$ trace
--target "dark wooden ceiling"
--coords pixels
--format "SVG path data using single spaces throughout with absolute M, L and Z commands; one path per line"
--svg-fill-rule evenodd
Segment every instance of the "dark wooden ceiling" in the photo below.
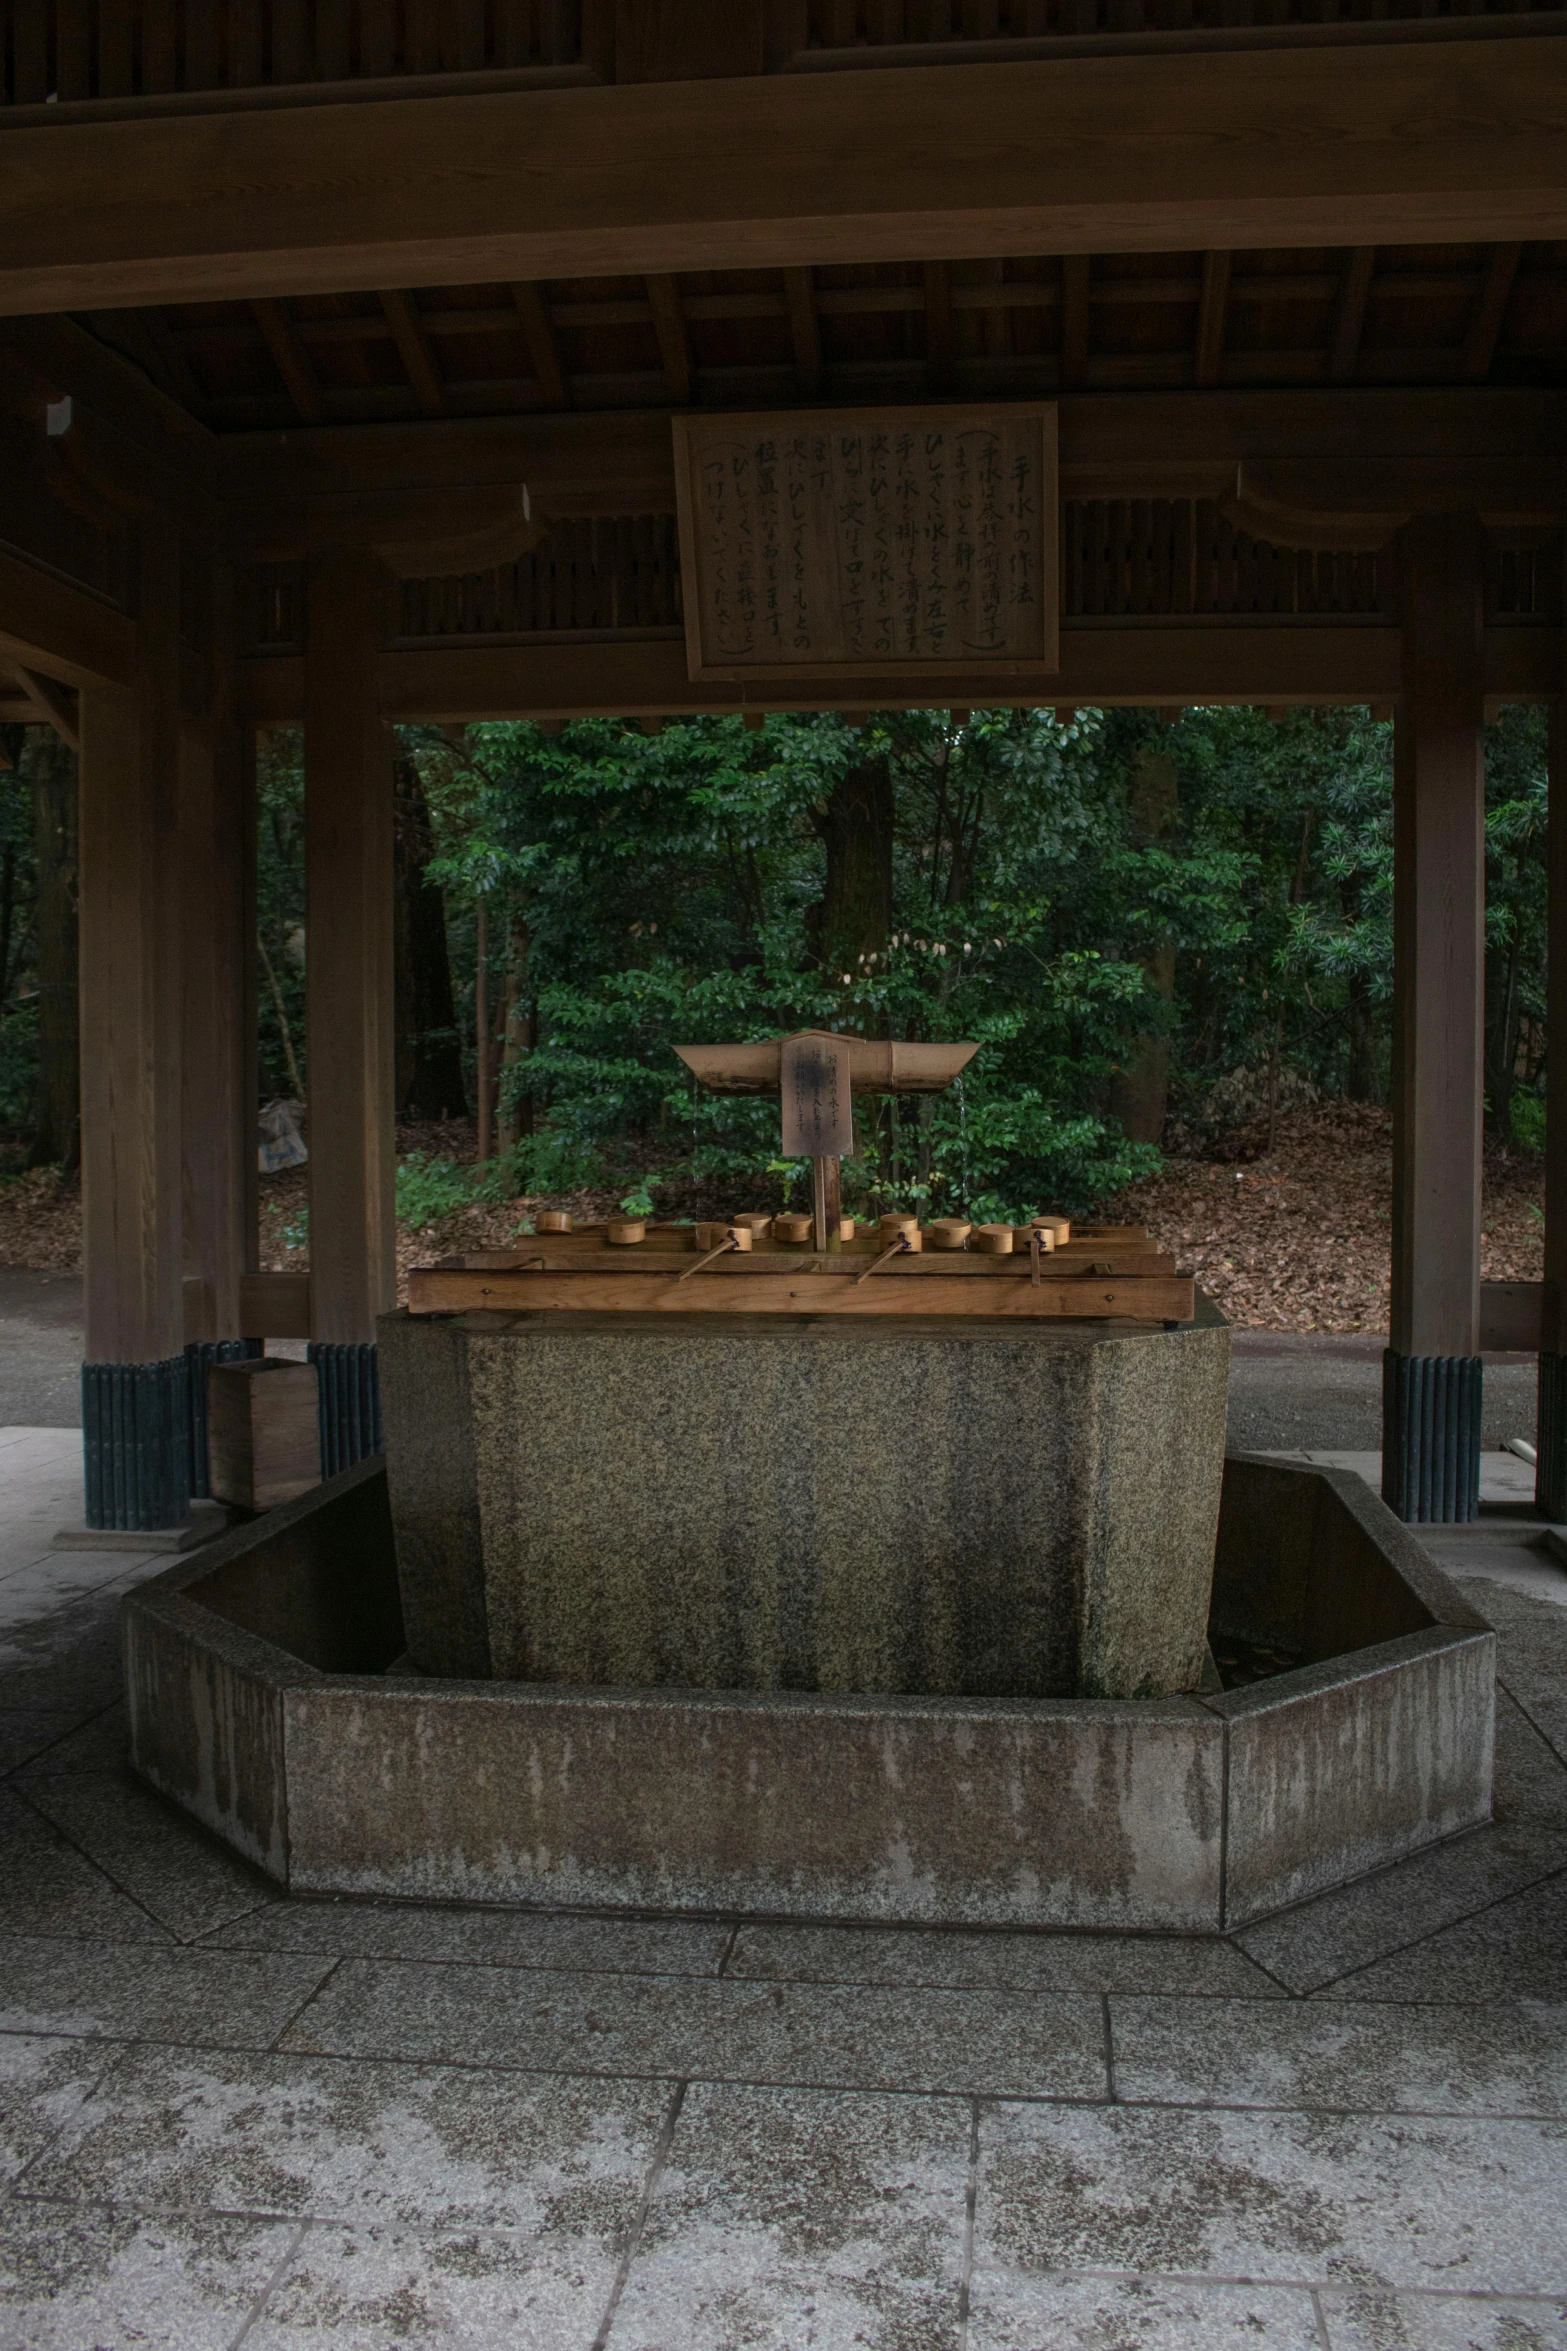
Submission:
M 1464 384 L 1557 385 L 1567 381 L 1567 245 L 1544 244 L 1056 257 L 445 288 L 93 314 L 84 323 L 135 360 L 162 389 L 217 431 L 576 409 L 590 411 L 982 395 L 1024 397 L 1063 390 Z

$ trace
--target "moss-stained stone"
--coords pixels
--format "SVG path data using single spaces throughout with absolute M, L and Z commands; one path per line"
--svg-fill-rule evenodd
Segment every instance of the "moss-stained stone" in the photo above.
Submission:
M 470 1315 L 435 1321 L 390 1316 L 380 1325 L 389 1476 L 411 1657 L 425 1673 L 474 1675 L 481 1624 L 494 1678 L 549 1683 L 1013 1697 L 1158 1696 L 1196 1686 L 1203 1657 L 1225 1430 L 1229 1330 L 1214 1317 L 1174 1330 L 1110 1323 L 1043 1325 L 743 1321 L 681 1316 Z

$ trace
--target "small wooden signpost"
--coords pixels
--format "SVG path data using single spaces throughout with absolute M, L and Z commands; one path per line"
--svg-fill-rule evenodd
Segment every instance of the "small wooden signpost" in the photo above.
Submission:
M 764 1044 L 709 1047 L 675 1046 L 675 1050 L 703 1085 L 719 1093 L 752 1093 L 777 1090 L 781 1095 L 783 1156 L 812 1158 L 814 1244 L 819 1252 L 837 1248 L 841 1218 L 841 1160 L 853 1152 L 852 1094 L 856 1091 L 940 1092 L 959 1075 L 978 1048 L 976 1044 L 907 1046 L 859 1039 L 832 1031 L 807 1031 Z

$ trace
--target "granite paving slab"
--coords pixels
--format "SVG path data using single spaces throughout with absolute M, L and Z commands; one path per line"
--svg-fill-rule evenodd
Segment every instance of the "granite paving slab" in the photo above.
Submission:
M 1258 2002 L 1113 1996 L 1109 2002 L 1116 2095 L 1128 2103 L 1243 2106 L 1365 2112 L 1556 2116 L 1567 2113 L 1567 2007 L 1382 2006 L 1326 1997 L 1279 2007 Z
M 231 2217 L 143 2216 L 124 2210 L 99 2210 L 14 2200 L 0 2210 L 0 2344 L 4 2351 L 229 2351 L 258 2305 L 297 2231 L 287 2224 Z
M 124 1769 L 128 1754 L 128 1716 L 123 1697 L 96 1712 L 13 1773 L 14 1782 L 23 1789 L 30 1788 L 36 1781 L 86 1772 L 95 1773 Z
M 209 1947 L 315 1952 L 332 1956 L 463 1962 L 495 1966 L 679 1975 L 716 1975 L 734 1932 L 730 1924 L 462 1908 L 295 1899 L 266 1906 L 208 1936 Z
M 255 2053 L 144 2049 L 128 2051 L 97 2094 L 79 2099 L 54 2145 L 28 2175 L 28 2190 L 62 2199 L 108 2200 L 132 2184 L 140 2208 L 230 2209 L 403 2228 L 517 2230 L 561 2240 L 583 2232 L 619 2246 L 635 2218 L 670 2094 L 663 2083 L 536 2075 Z
M 120 2062 L 120 2052 L 52 2036 L 0 2033 L 0 2179 L 12 2180 L 49 2148 L 95 2086 Z
M 244 2351 L 388 2351 L 389 2346 L 454 2351 L 591 2351 L 614 2277 L 617 2256 L 591 2235 L 552 2243 L 514 2234 L 411 2235 L 387 2229 L 318 2224 L 300 2234 L 264 2307 L 244 2334 Z
M 867 1927 L 795 1927 L 784 1925 L 742 1925 L 725 1968 L 728 1977 L 1096 1993 L 1125 1990 L 1279 1998 L 1282 1988 L 1233 1944 L 1213 1938 L 1051 1933 L 953 1933 Z
M 1323 2351 L 1315 2301 L 1307 2289 L 1185 2281 L 1057 2274 L 1035 2276 L 988 2262 L 976 2265 L 972 2282 L 966 2351 L 1124 2351 L 1258 2351 Z
M 699 2084 L 685 2098 L 609 2334 L 611 2351 L 801 2351 L 807 2345 L 826 2351 L 957 2351 L 971 2132 L 967 2101 Z
M 124 1772 L 35 1776 L 28 1789 L 30 1802 L 66 1837 L 177 1938 L 191 1941 L 279 1894 L 274 1884 L 171 1804 Z
M 81 1854 L 32 1805 L 10 1787 L 0 1786 L 0 1934 L 78 1935 L 162 1944 L 169 1940 L 167 1930 Z
M 320 1959 L 279 1955 L 213 1954 L 182 1947 L 0 1934 L 0 2031 L 46 2032 L 83 2037 L 139 2038 L 234 2047 L 265 2047 L 274 2039 L 322 1979 L 325 1969 Z
M 998 2268 L 1026 2276 L 1079 2268 L 1302 2285 L 1373 2281 L 1386 2288 L 1437 2287 L 1501 2294 L 1555 2294 L 1567 2283 L 1567 2125 L 1562 2122 L 1052 2105 L 1002 2105 L 981 2112 L 974 2275 Z
M 1326 2293 L 1320 2297 L 1327 2333 L 1328 2351 L 1567 2351 L 1567 2299 L 1486 2298 L 1450 2295 L 1389 2295 L 1370 2291 L 1344 2296 Z
M 1567 2004 L 1567 1872 L 1534 1885 L 1333 1984 L 1323 1996 L 1368 2001 L 1494 2002 L 1520 1998 Z
M 399 2056 L 562 2070 L 961 2093 L 982 2087 L 1023 2096 L 1097 2098 L 1106 2090 L 1101 2002 L 1079 1996 L 716 1981 L 351 1961 L 344 1961 L 283 2037 L 287 2048 L 330 2054 Z
M 1475 1575 L 1458 1577 L 1461 1590 L 1494 1626 L 1497 1634 L 1497 1678 L 1562 1760 L 1567 1761 L 1567 1610 Z

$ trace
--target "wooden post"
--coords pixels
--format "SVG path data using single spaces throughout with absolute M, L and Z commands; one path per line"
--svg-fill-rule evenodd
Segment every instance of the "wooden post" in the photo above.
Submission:
M 1546 1063 L 1546 1144 L 1543 1314 L 1538 1373 L 1536 1502 L 1542 1515 L 1555 1523 L 1567 1519 L 1567 1046 Z M 1548 762 L 1547 1038 L 1567 1039 L 1567 694 L 1564 690 L 1551 705 Z M 1564 685 L 1567 689 L 1567 644 L 1563 645 Z
M 172 528 L 149 520 L 142 525 L 136 686 L 92 686 L 81 694 L 80 825 L 80 975 L 83 1208 L 86 1332 L 83 1398 L 87 1523 L 96 1528 L 176 1527 L 188 1518 L 188 1383 L 183 1348 L 181 1197 L 181 939 L 177 826 L 178 541 Z
M 1483 541 L 1477 516 L 1450 512 L 1420 517 L 1403 532 L 1402 697 L 1396 717 L 1394 821 L 1394 1148 L 1391 1330 L 1384 1371 L 1383 1495 L 1405 1520 L 1468 1521 L 1477 1515 L 1481 1394 L 1478 1330 L 1484 990 Z
M 329 1475 L 381 1447 L 375 1321 L 395 1300 L 395 1045 L 393 991 L 393 791 L 391 734 L 378 708 L 377 672 L 387 575 L 367 554 L 332 550 L 315 557 L 309 570 L 305 697 L 307 962 L 307 1056 L 312 1356 L 320 1376 L 323 1471 Z
M 179 752 L 180 842 L 184 958 L 182 1060 L 185 1350 L 190 1384 L 190 1468 L 192 1493 L 208 1494 L 207 1373 L 211 1364 L 260 1352 L 260 1342 L 241 1338 L 240 1278 L 255 1267 L 256 1125 L 254 798 L 253 740 L 232 715 L 226 576 L 211 607 L 211 683 L 209 711 L 181 726 Z

